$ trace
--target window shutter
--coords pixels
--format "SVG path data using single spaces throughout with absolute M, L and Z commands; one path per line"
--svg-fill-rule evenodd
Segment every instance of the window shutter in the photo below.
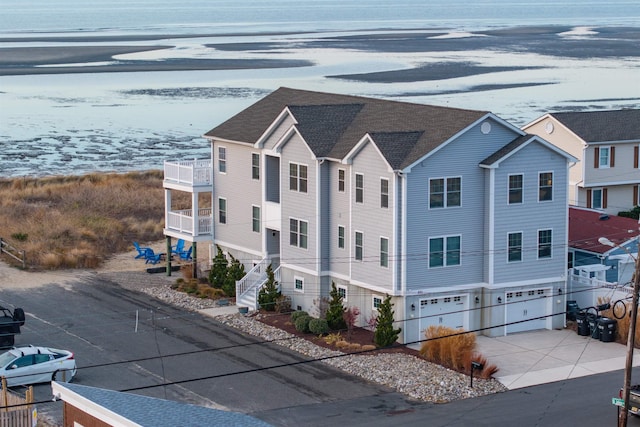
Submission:
M 587 189 L 586 194 L 587 195 L 586 199 L 586 206 L 587 208 L 591 208 L 592 206 L 592 191 L 591 189 Z
M 612 146 L 610 148 L 610 167 L 614 167 L 615 165 L 615 148 L 616 147 Z
M 637 185 L 633 186 L 633 206 L 638 206 L 639 202 L 638 204 L 639 187 L 640 186 Z
M 605 209 L 607 208 L 607 188 L 603 188 L 602 191 L 602 208 Z
M 634 149 L 634 168 L 638 168 L 639 166 L 639 156 L 640 146 L 635 146 Z
M 598 168 L 599 166 L 599 147 L 595 147 L 594 150 L 594 168 Z

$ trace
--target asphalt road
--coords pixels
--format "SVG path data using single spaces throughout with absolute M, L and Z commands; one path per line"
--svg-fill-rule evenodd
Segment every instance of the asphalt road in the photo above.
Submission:
M 366 382 L 316 362 L 297 364 L 308 359 L 276 345 L 265 343 L 223 326 L 213 319 L 169 306 L 146 295 L 124 289 L 113 283 L 95 278 L 63 286 L 53 284 L 22 290 L 5 288 L 0 295 L 0 305 L 24 307 L 28 317 L 22 333 L 16 337 L 16 345 L 33 344 L 74 350 L 79 368 L 75 383 L 213 407 L 248 413 L 278 426 L 324 426 L 328 425 L 369 426 L 426 425 L 431 426 L 514 426 L 523 427 L 616 426 L 617 408 L 610 403 L 622 383 L 623 373 L 618 371 L 522 389 L 444 404 L 433 404 L 413 401 L 387 388 Z M 35 386 L 38 413 L 61 423 L 62 418 L 62 402 L 52 402 L 50 385 L 44 384 Z M 640 419 L 631 416 L 628 426 L 640 426 Z M 269 369 L 270 367 L 296 363 L 292 366 Z

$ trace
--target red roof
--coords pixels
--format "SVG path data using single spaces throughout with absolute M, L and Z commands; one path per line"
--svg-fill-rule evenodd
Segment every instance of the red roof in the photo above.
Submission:
M 569 247 L 597 253 L 605 253 L 613 248 L 612 247 L 600 244 L 597 240 L 601 237 L 605 237 L 617 244 L 622 244 L 638 236 L 638 220 L 612 215 L 605 214 L 593 210 L 569 207 Z

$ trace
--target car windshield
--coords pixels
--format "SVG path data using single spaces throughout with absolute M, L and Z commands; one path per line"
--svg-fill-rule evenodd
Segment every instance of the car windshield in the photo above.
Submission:
M 17 356 L 10 352 L 6 352 L 0 355 L 0 367 L 3 367 L 7 365 L 17 358 Z

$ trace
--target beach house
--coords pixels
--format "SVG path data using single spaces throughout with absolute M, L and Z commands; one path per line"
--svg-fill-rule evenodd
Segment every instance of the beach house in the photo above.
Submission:
M 581 161 L 570 169 L 569 182 L 569 203 L 575 206 L 596 209 L 614 215 L 622 211 L 628 211 L 638 206 L 640 191 L 640 171 L 639 158 L 640 136 L 640 109 L 626 109 L 622 110 L 547 113 L 521 128 L 526 132 L 538 135 Z
M 433 324 L 479 331 L 492 337 L 525 330 L 563 327 L 564 320 L 567 265 L 568 206 L 568 168 L 577 159 L 540 137 L 528 134 L 490 112 L 459 109 L 292 89 L 280 88 L 204 134 L 211 144 L 211 159 L 165 163 L 164 185 L 167 203 L 166 236 L 215 245 L 245 264 L 247 275 L 237 284 L 237 304 L 257 309 L 257 291 L 264 283 L 266 266 L 271 264 L 282 292 L 291 297 L 293 308 L 313 312 L 320 298 L 327 296 L 334 282 L 348 307 L 359 307 L 361 326 L 374 317 L 381 302 L 389 294 L 403 343 L 423 340 L 425 328 Z M 189 210 L 172 209 L 171 192 L 190 192 L 193 203 Z M 212 192 L 211 206 L 199 206 L 202 192 Z

